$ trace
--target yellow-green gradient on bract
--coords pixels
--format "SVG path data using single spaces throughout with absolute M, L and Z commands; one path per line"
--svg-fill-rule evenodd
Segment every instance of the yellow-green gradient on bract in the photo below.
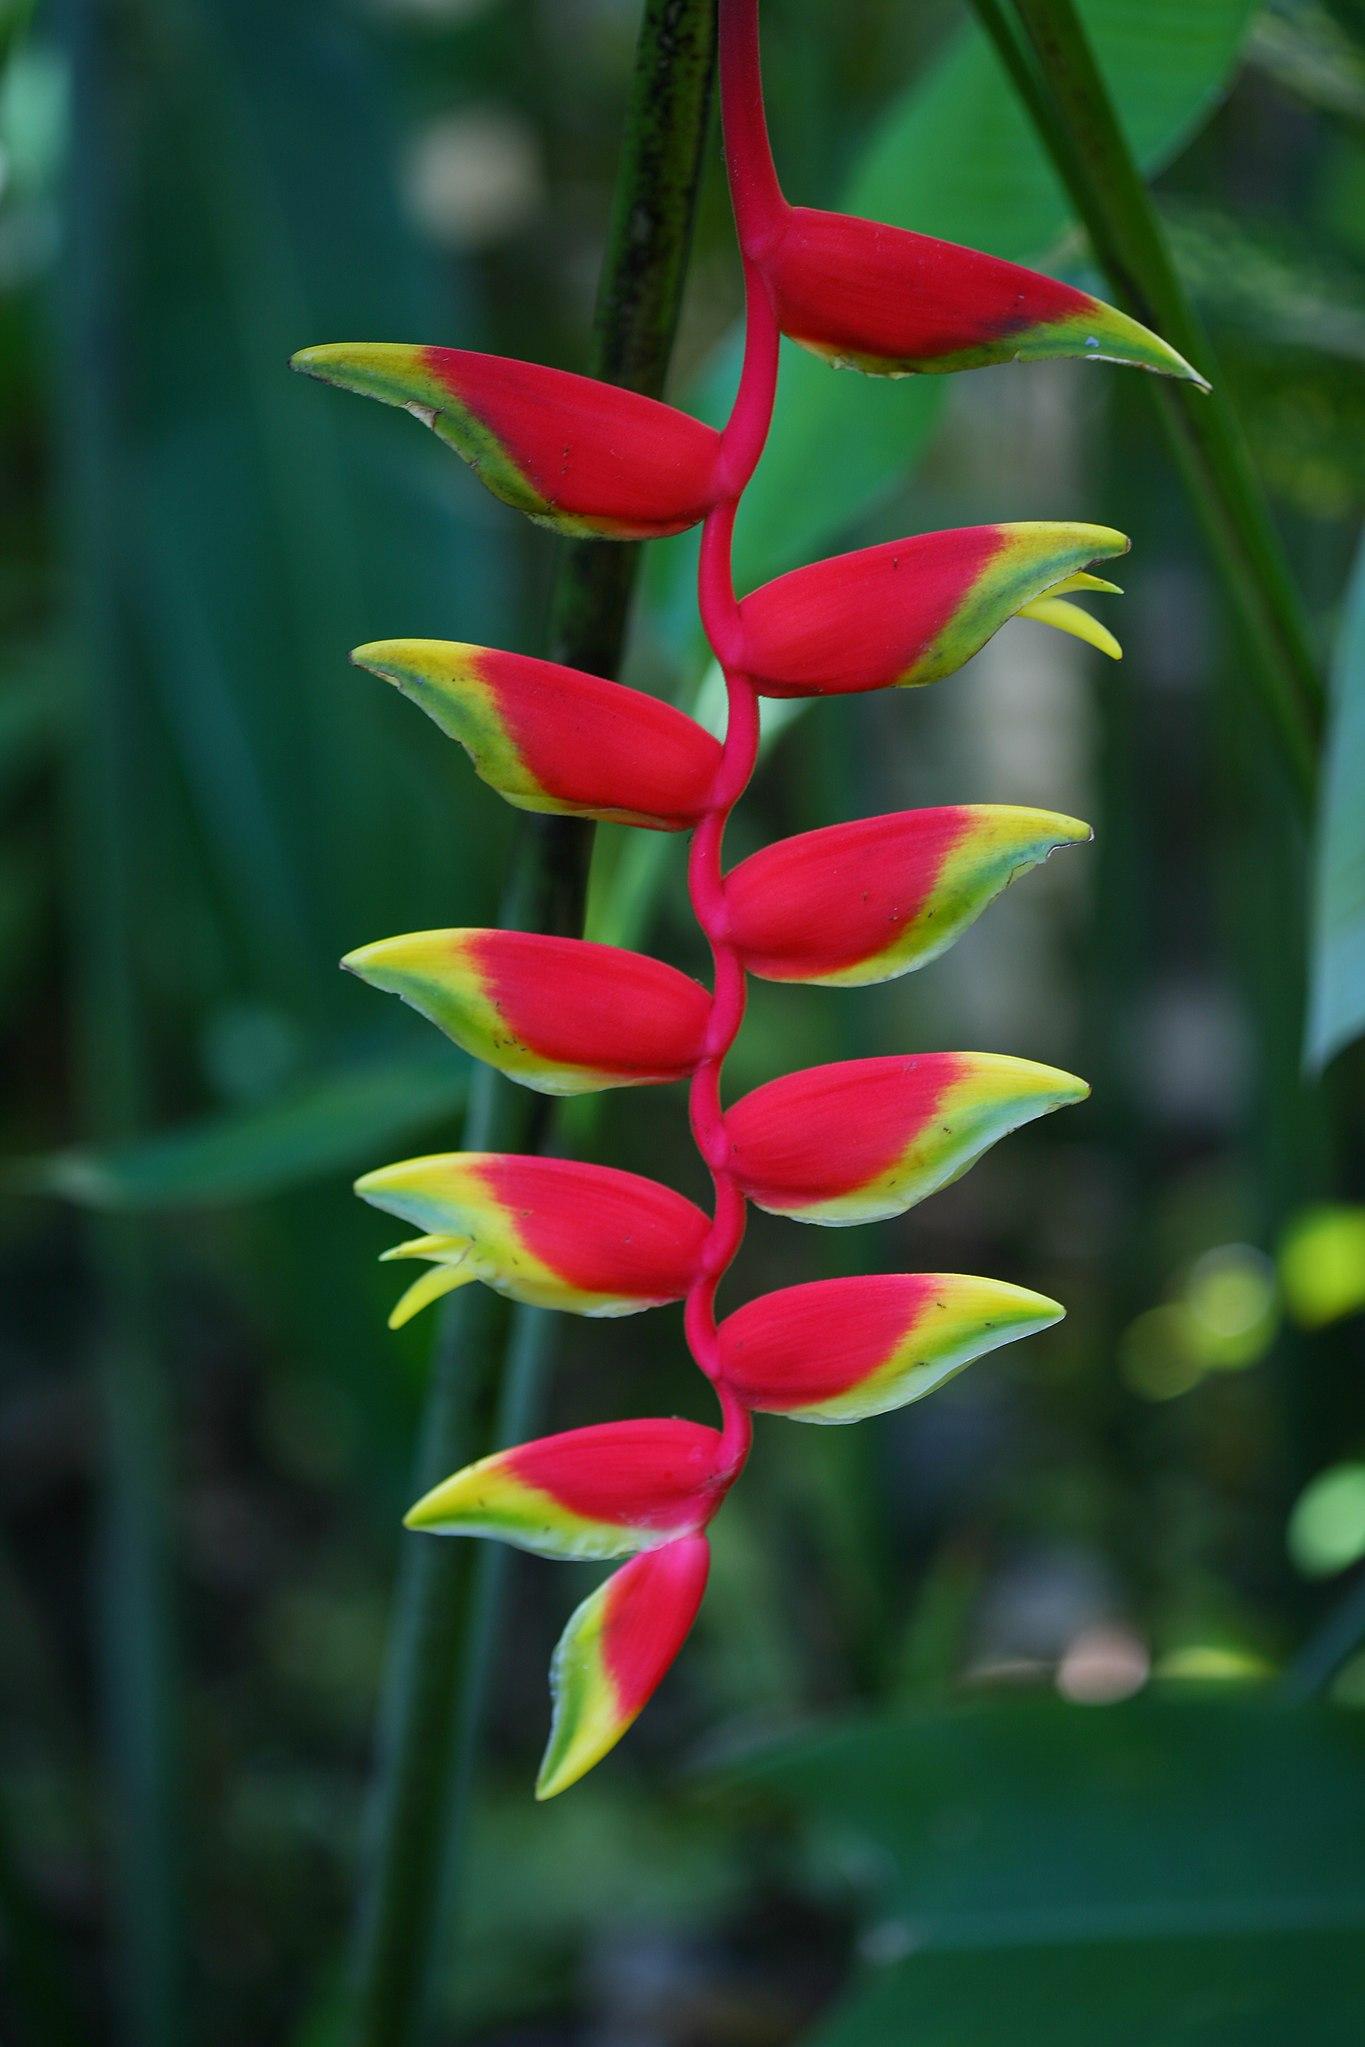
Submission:
M 551 1732 L 537 1782 L 537 1798 L 548 1799 L 571 1787 L 609 1752 L 633 1723 L 672 1664 L 689 1631 L 704 1592 L 710 1553 L 704 1536 L 695 1535 L 633 1559 L 590 1595 L 572 1616 L 556 1649 L 551 1672 L 553 1711 Z

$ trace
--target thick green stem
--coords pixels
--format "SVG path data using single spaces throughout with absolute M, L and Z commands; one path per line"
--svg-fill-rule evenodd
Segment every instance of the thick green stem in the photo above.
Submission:
M 410 2047 L 428 2027 L 438 1954 L 448 1947 L 450 1908 L 485 1704 L 503 1559 L 497 1547 L 408 1537 L 402 1551 L 393 1642 L 380 1723 L 376 1783 L 357 1923 L 350 2037 L 357 2047 Z M 714 57 L 714 0 L 646 0 L 598 304 L 593 372 L 651 396 L 662 395 L 677 323 L 709 115 Z M 524 1432 L 535 1407 L 553 1325 L 544 1312 L 506 1309 L 479 1288 L 455 1295 L 443 1311 L 415 1478 L 417 1493 L 465 1462 Z M 619 667 L 638 562 L 638 547 L 581 541 L 567 548 L 548 635 L 553 658 L 609 676 Z M 564 819 L 529 824 L 502 922 L 569 935 L 582 930 L 591 829 Z M 468 1148 L 539 1148 L 550 1135 L 543 1104 L 483 1075 L 462 1140 Z
M 998 0 L 974 0 L 979 17 L 990 35 L 1087 230 L 1097 259 L 1132 310 L 1193 362 L 1215 384 L 1211 397 L 1185 386 L 1154 379 L 1154 396 L 1213 551 L 1251 656 L 1250 676 L 1272 725 L 1295 788 L 1306 804 L 1313 787 L 1325 696 L 1299 603 L 1234 411 L 1214 362 L 1210 343 L 1180 281 L 1156 212 L 1119 123 L 1114 105 L 1072 0 L 1012 0 L 1033 55 L 1015 37 Z
M 77 994 L 76 1064 L 85 1135 L 95 1144 L 125 1143 L 145 1121 L 147 1084 L 144 1023 L 135 967 L 139 926 L 138 822 L 147 808 L 140 782 L 143 707 L 119 576 L 131 485 L 123 452 L 125 338 L 121 331 L 124 163 L 117 25 L 105 0 L 66 0 L 61 20 L 71 84 L 71 145 L 66 196 L 62 318 L 62 436 L 69 568 L 84 685 L 72 765 L 73 965 Z M 175 1687 L 169 1530 L 170 1466 L 165 1376 L 157 1350 L 155 1281 L 143 1224 L 109 1216 L 90 1229 L 104 1410 L 105 1513 L 99 1607 L 114 1867 L 109 1886 L 127 2035 L 142 2047 L 178 2047 L 188 2038 L 182 2005 L 183 1877 L 178 1807 L 180 1744 Z

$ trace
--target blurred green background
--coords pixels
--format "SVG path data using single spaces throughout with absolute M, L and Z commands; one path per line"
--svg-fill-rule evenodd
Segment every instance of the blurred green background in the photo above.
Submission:
M 881 386 L 785 357 L 777 436 L 742 518 L 741 571 L 750 580 L 860 540 L 984 519 L 1083 517 L 1126 530 L 1121 666 L 1023 622 L 935 691 L 818 704 L 775 735 L 736 828 L 736 852 L 818 823 L 926 802 L 1032 802 L 1092 819 L 1097 844 L 1049 863 L 928 972 L 869 992 L 757 988 L 728 1084 L 873 1050 L 983 1047 L 1069 1065 L 1095 1084 L 1090 1104 L 1029 1130 L 904 1221 L 848 1235 L 755 1218 L 730 1300 L 809 1276 L 901 1267 L 991 1272 L 1057 1294 L 1071 1311 L 1059 1331 L 982 1362 L 930 1403 L 852 1431 L 762 1425 L 750 1474 L 717 1525 L 713 1586 L 680 1667 L 623 1748 L 563 1801 L 532 1806 L 549 1652 L 586 1576 L 516 1557 L 505 1582 L 464 1877 L 445 1938 L 438 2039 L 615 2047 L 1032 2043 L 1347 2043 L 1365 2029 L 1365 1170 L 1365 575 L 1353 571 L 1365 468 L 1365 17 L 1355 1 L 1093 0 L 1082 9 L 1244 427 L 1337 698 L 1322 804 L 1304 821 L 1141 376 L 1067 363 Z M 583 368 L 636 29 L 634 0 L 119 0 L 91 61 L 86 7 L 0 4 L 0 997 L 6 1167 L 0 1225 L 0 2041 L 341 2042 L 356 1851 L 432 1318 L 388 1336 L 387 1226 L 348 1193 L 355 1171 L 455 1141 L 467 1068 L 424 1023 L 334 970 L 341 951 L 393 931 L 491 921 L 520 826 L 424 719 L 344 661 L 351 644 L 405 634 L 541 649 L 557 551 L 405 421 L 286 376 L 294 347 L 341 338 L 446 340 Z M 1110 295 L 969 8 L 791 0 L 764 20 L 773 136 L 791 197 L 864 210 L 1047 267 Z M 673 1313 L 558 1328 L 546 1425 L 706 1408 Z M 703 972 L 680 845 L 606 830 L 595 856 L 591 926 Z M 701 410 L 725 405 L 740 281 L 712 145 L 671 392 Z M 688 703 L 703 677 L 686 538 L 650 550 L 625 677 Z M 702 1191 L 679 1090 L 613 1095 L 567 1124 L 575 1149 Z M 128 1574 L 143 1516 L 169 1533 L 165 1576 Z M 141 1697 L 123 1679 L 148 1642 L 165 1680 Z M 118 2018 L 138 1973 L 159 2019 Z

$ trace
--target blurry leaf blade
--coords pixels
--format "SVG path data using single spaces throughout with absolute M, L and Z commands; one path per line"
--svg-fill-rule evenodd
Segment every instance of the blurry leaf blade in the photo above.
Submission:
M 89 1208 L 134 1212 L 218 1206 L 261 1199 L 343 1173 L 366 1160 L 378 1148 L 457 1113 L 466 1095 L 466 1069 L 461 1061 L 437 1057 L 378 1062 L 325 1074 L 312 1084 L 267 1105 L 208 1118 L 111 1150 L 70 1150 L 20 1169 L 24 1186 Z
M 1365 1717 L 1342 1711 L 1291 1708 L 1246 1690 L 1220 1698 L 1172 1688 L 1104 1709 L 1041 1696 L 1005 1703 L 983 1700 L 951 1712 L 889 1715 L 790 1739 L 734 1768 L 727 1781 L 797 1814 L 810 1826 L 864 1843 L 888 1905 L 903 1917 L 917 1950 L 1153 1935 L 1200 1927 L 1228 1931 L 1365 1921 Z
M 890 112 L 856 174 L 845 201 L 856 211 L 1011 258 L 1041 252 L 1064 230 L 1071 208 L 995 57 L 982 37 L 970 32 L 952 42 L 941 61 Z M 1204 0 L 1193 8 L 1183 0 L 1082 0 L 1080 12 L 1117 101 L 1134 154 L 1148 173 L 1161 169 L 1189 139 L 1225 89 L 1255 11 L 1252 0 Z
M 1089 2047 L 1099 2039 L 1123 2047 L 1179 2041 L 1181 2047 L 1278 2047 L 1291 2038 L 1309 2047 L 1338 2047 L 1365 2025 L 1365 1977 L 1359 1965 L 1361 1931 L 1354 1927 L 1228 1934 L 1186 1933 L 1139 1941 L 1094 1941 L 912 1956 L 861 1977 L 849 1999 L 811 2035 L 811 2047 L 875 2047 L 894 2039 L 914 2040 L 916 2047 L 996 2047 L 1000 2039 L 1047 2040 L 1057 2047 Z M 1330 2000 L 1322 1999 L 1323 1984 L 1334 1985 Z
M 1361 543 L 1345 598 L 1333 669 L 1332 708 L 1317 846 L 1306 1059 L 1310 1069 L 1319 1070 L 1365 1030 L 1365 805 L 1360 798 L 1365 775 L 1365 542 Z

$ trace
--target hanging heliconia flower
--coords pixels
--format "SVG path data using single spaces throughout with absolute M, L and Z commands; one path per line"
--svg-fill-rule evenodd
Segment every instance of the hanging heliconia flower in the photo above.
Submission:
M 883 981 L 932 961 L 1017 877 L 1089 828 L 1052 812 L 987 804 L 924 809 L 834 825 L 765 848 L 725 873 L 724 830 L 756 764 L 759 698 L 841 694 L 928 683 L 950 674 L 1015 617 L 1055 626 L 1118 658 L 1118 643 L 1073 597 L 1117 588 L 1091 570 L 1129 545 L 1110 527 L 1063 522 L 992 525 L 914 536 L 799 568 L 738 599 L 730 570 L 735 511 L 761 456 L 773 413 L 780 334 L 839 364 L 891 377 L 1039 358 L 1089 355 L 1203 382 L 1158 336 L 1086 293 L 985 255 L 892 227 L 788 205 L 773 170 L 761 93 L 756 0 L 718 0 L 725 157 L 747 292 L 745 361 L 729 421 L 719 433 L 671 407 L 559 370 L 448 348 L 352 343 L 303 350 L 297 368 L 409 411 L 457 450 L 502 500 L 558 532 L 634 541 L 703 525 L 698 605 L 729 699 L 723 744 L 678 710 L 603 678 L 509 652 L 435 640 L 378 641 L 352 657 L 409 696 L 467 750 L 479 775 L 518 808 L 691 833 L 689 896 L 714 958 L 713 990 L 649 957 L 583 941 L 469 927 L 420 932 L 360 946 L 343 964 L 417 1008 L 465 1050 L 520 1083 L 555 1095 L 687 1079 L 692 1130 L 714 1186 L 711 1216 L 666 1186 L 613 1168 L 537 1156 L 461 1152 L 406 1161 L 364 1175 L 358 1192 L 419 1231 L 385 1255 L 423 1268 L 392 1313 L 394 1325 L 474 1279 L 522 1302 L 601 1317 L 682 1301 L 688 1345 L 719 1399 L 720 1428 L 672 1418 L 603 1423 L 501 1450 L 442 1481 L 411 1509 L 408 1526 L 435 1534 L 492 1536 L 553 1558 L 627 1559 L 574 1613 L 553 1660 L 554 1718 L 537 1792 L 547 1798 L 572 1785 L 620 1740 L 672 1664 L 696 1616 L 710 1564 L 706 1530 L 749 1456 L 754 1411 L 825 1423 L 850 1422 L 914 1402 L 985 1352 L 1058 1320 L 1059 1304 L 1014 1284 L 958 1274 L 900 1274 L 811 1282 L 752 1300 L 717 1323 L 716 1293 L 742 1242 L 747 1203 L 811 1224 L 846 1225 L 899 1214 L 958 1176 L 1003 1135 L 1086 1094 L 1085 1083 L 1056 1068 L 991 1052 L 916 1053 L 844 1062 L 776 1078 L 723 1109 L 720 1073 L 743 1020 L 745 976 L 839 986 Z

